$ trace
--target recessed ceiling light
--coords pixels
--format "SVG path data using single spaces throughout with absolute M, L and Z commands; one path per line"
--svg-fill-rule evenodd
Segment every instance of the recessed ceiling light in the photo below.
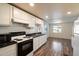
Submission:
M 67 14 L 71 14 L 71 11 L 68 11 Z
M 33 3 L 28 4 L 33 7 L 35 4 Z
M 48 16 L 44 16 L 46 17 L 47 20 L 48 18 Z

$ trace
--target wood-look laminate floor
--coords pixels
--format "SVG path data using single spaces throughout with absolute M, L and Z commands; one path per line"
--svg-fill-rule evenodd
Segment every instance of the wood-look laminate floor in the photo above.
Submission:
M 72 56 L 73 54 L 73 50 L 71 46 L 71 40 L 65 39 L 52 38 L 48 38 L 47 42 L 45 43 L 47 44 L 45 44 L 39 49 L 34 53 L 34 56 Z

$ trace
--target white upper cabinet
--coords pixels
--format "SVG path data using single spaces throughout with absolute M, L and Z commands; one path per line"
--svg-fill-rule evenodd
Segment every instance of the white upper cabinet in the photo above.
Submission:
M 42 20 L 41 20 L 37 18 L 36 19 L 36 24 L 42 25 L 40 24 L 42 24 Z
M 29 25 L 29 27 L 34 27 L 35 25 L 35 17 L 19 9 L 15 7 L 13 7 L 13 19 L 15 19 L 15 18 L 19 20 L 18 21 L 19 23 L 22 19 L 22 23 L 30 24 Z M 15 21 L 16 21 L 17 20 L 15 20 Z
M 44 27 L 44 21 L 38 18 L 36 18 L 36 17 L 29 14 L 15 7 L 13 7 L 13 19 L 15 19 L 15 21 L 23 23 L 29 24 L 30 29 L 31 28 L 35 28 L 35 24 L 37 28 L 36 27 L 36 32 L 42 32 Z
M 29 18 L 29 27 L 35 27 L 35 20 L 36 20 L 34 16 L 30 15 L 29 16 L 30 20 Z
M 44 21 L 40 19 L 36 18 L 36 28 L 37 32 L 42 32 L 43 34 L 44 30 Z
M 13 19 L 16 18 L 22 20 L 23 20 L 25 21 L 21 23 L 24 23 L 29 24 L 29 18 L 30 20 L 29 14 L 15 7 L 13 7 Z M 18 21 L 19 23 L 19 20 Z
M 15 7 L 13 7 L 13 17 L 20 19 L 26 20 L 27 14 L 23 11 Z
M 10 26 L 12 14 L 11 12 L 12 10 L 12 6 L 11 6 L 8 4 L 6 4 L 0 3 L 0 26 Z

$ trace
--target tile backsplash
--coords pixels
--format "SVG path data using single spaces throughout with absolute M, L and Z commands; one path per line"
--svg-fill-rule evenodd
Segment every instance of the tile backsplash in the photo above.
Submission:
M 27 25 L 20 24 L 16 23 L 13 23 L 9 26 L 0 26 L 0 34 L 11 32 L 12 32 L 25 31 L 26 33 L 30 33 L 34 31 L 31 31 L 34 29 L 29 29 L 28 30 Z

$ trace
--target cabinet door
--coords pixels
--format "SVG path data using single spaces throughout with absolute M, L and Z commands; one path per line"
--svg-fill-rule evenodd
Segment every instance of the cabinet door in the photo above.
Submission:
M 38 39 L 38 48 L 40 48 L 45 42 L 46 44 L 47 39 L 47 35 L 42 35 L 44 36 L 39 36 Z
M 29 27 L 33 27 L 34 29 L 35 25 L 35 17 L 29 14 Z
M 34 38 L 33 41 L 33 49 L 35 52 L 38 48 L 38 38 Z
M 9 46 L 1 48 L 0 49 L 0 56 L 16 56 L 17 55 L 17 51 L 16 44 L 14 44 Z
M 11 6 L 8 4 L 4 4 L 0 3 L 0 26 L 9 26 L 11 21 L 11 14 L 12 6 Z
M 41 32 L 44 33 L 44 22 L 45 21 L 41 20 Z
M 44 43 L 44 39 L 46 39 L 42 37 L 44 36 L 40 36 L 40 44 L 38 45 L 42 46 Z
M 18 19 L 26 21 L 24 22 L 27 23 L 29 24 L 29 18 L 30 20 L 29 14 L 17 8 L 13 7 L 13 18 L 17 18 Z
M 46 44 L 47 39 L 47 35 L 42 35 L 44 36 L 41 36 L 34 38 L 33 45 L 34 51 L 41 47 L 45 42 Z
M 40 19 L 36 18 L 36 23 L 37 27 L 36 25 L 37 29 L 36 27 L 37 32 L 41 32 L 44 33 L 44 21 Z
M 38 39 L 38 47 L 39 49 L 42 45 L 41 43 L 42 41 L 42 36 L 39 36 Z
M 47 39 L 47 36 L 45 35 L 41 36 L 40 37 L 40 46 L 42 46 L 45 42 L 46 44 Z
M 36 19 L 36 24 L 41 24 L 42 22 L 42 20 L 37 18 Z
M 13 17 L 21 19 L 24 19 L 22 20 L 26 19 L 26 15 L 25 12 L 15 7 L 13 7 Z

